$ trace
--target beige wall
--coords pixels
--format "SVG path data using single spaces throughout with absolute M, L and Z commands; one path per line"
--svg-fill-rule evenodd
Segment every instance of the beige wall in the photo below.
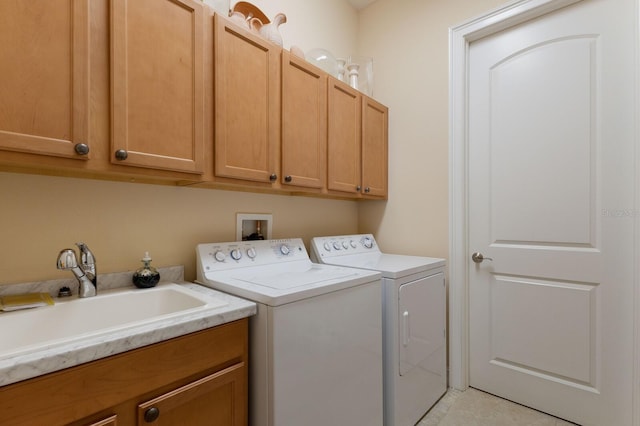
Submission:
M 358 50 L 361 54 L 374 57 L 374 96 L 390 107 L 389 140 L 389 202 L 362 203 L 359 207 L 359 232 L 373 232 L 384 251 L 430 256 L 448 257 L 448 29 L 486 11 L 504 4 L 505 0 L 378 0 L 359 14 Z
M 195 247 L 197 243 L 235 240 L 236 213 L 273 213 L 273 238 L 302 237 L 305 241 L 314 236 L 333 232 L 350 233 L 357 229 L 357 214 L 355 202 L 190 188 L 5 173 L 0 173 L 0 223 L 2 227 L 2 243 L 0 247 L 0 284 L 66 277 L 70 273 L 56 270 L 55 263 L 58 251 L 69 246 L 75 248 L 74 243 L 80 241 L 87 243 L 97 257 L 98 273 L 138 269 L 143 252 L 149 250 L 156 266 L 184 265 L 187 279 L 195 279 Z

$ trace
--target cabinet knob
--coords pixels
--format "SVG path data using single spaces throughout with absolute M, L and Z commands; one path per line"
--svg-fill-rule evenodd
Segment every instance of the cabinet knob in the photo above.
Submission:
M 286 175 L 288 176 L 285 176 L 284 180 L 286 181 L 284 182 L 290 183 L 292 181 L 292 177 L 290 175 Z
M 356 191 L 360 192 L 362 188 L 360 185 L 357 185 L 356 187 Z
M 365 193 L 369 193 L 370 191 L 370 187 L 366 187 L 364 191 Z
M 145 422 L 149 423 L 153 422 L 158 419 L 158 418 L 160 414 L 160 410 L 156 407 L 151 407 L 146 410 L 144 414 L 144 418 Z
M 88 145 L 84 143 L 77 143 L 74 148 L 76 153 L 80 155 L 86 155 L 89 153 L 90 149 Z
M 120 149 L 115 152 L 115 158 L 118 160 L 122 161 L 127 159 L 128 155 L 127 151 L 122 149 Z
M 275 182 L 277 179 L 277 174 L 271 174 L 269 178 L 269 179 L 271 182 Z

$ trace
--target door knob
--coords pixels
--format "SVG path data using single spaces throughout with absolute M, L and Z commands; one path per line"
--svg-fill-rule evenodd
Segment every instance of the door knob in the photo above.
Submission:
M 471 257 L 474 262 L 479 264 L 485 260 L 490 260 L 490 261 L 494 260 L 492 258 L 484 257 L 482 253 L 476 252 L 474 253 L 473 253 Z

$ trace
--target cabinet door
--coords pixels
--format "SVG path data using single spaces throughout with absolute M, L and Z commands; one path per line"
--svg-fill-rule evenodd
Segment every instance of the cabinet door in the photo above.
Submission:
M 88 424 L 87 426 L 118 426 L 117 415 L 114 415 L 99 421 Z
M 313 66 L 303 59 L 292 55 L 287 51 L 283 51 L 282 64 L 282 183 L 311 188 L 324 188 L 326 181 L 327 159 L 327 75 L 322 70 Z
M 76 153 L 76 144 L 89 144 L 88 98 L 89 94 L 89 64 L 88 39 L 89 23 L 88 0 L 64 0 L 42 1 L 0 1 L 0 104 L 0 149 L 71 158 L 85 159 L 89 156 Z
M 398 299 L 399 327 L 398 331 L 399 335 L 398 347 L 399 375 L 404 375 L 413 369 L 419 369 L 444 387 L 446 383 L 446 291 L 443 273 L 432 275 L 404 284 L 399 287 Z
M 279 167 L 278 156 L 280 137 L 280 55 L 281 49 L 277 46 L 241 29 L 219 15 L 215 15 L 214 43 L 215 119 L 215 176 L 262 182 L 276 181 Z
M 379 197 L 387 197 L 388 191 L 387 181 L 388 173 L 388 108 L 370 98 L 363 96 L 362 129 L 362 190 L 364 194 Z
M 206 426 L 211 425 L 239 426 L 246 424 L 246 368 L 244 363 L 240 363 L 208 376 L 151 400 L 138 405 L 138 426 L 152 423 L 157 426 L 170 425 Z
M 120 164 L 202 174 L 204 162 L 204 98 L 203 37 L 204 15 L 202 3 L 194 0 L 111 0 L 112 24 L 111 38 L 112 108 L 112 146 L 111 161 Z
M 361 118 L 362 110 L 360 93 L 346 84 L 329 76 L 328 102 L 328 189 L 355 194 L 359 194 L 361 187 Z

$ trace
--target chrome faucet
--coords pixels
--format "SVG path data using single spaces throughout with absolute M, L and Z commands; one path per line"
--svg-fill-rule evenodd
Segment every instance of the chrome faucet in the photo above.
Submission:
M 92 252 L 89 249 L 86 244 L 80 242 L 76 243 L 80 252 L 80 265 L 78 263 L 75 251 L 69 248 L 61 250 L 58 256 L 57 263 L 57 268 L 61 270 L 71 270 L 79 283 L 79 297 L 89 297 L 97 295 L 97 283 L 96 262 Z

